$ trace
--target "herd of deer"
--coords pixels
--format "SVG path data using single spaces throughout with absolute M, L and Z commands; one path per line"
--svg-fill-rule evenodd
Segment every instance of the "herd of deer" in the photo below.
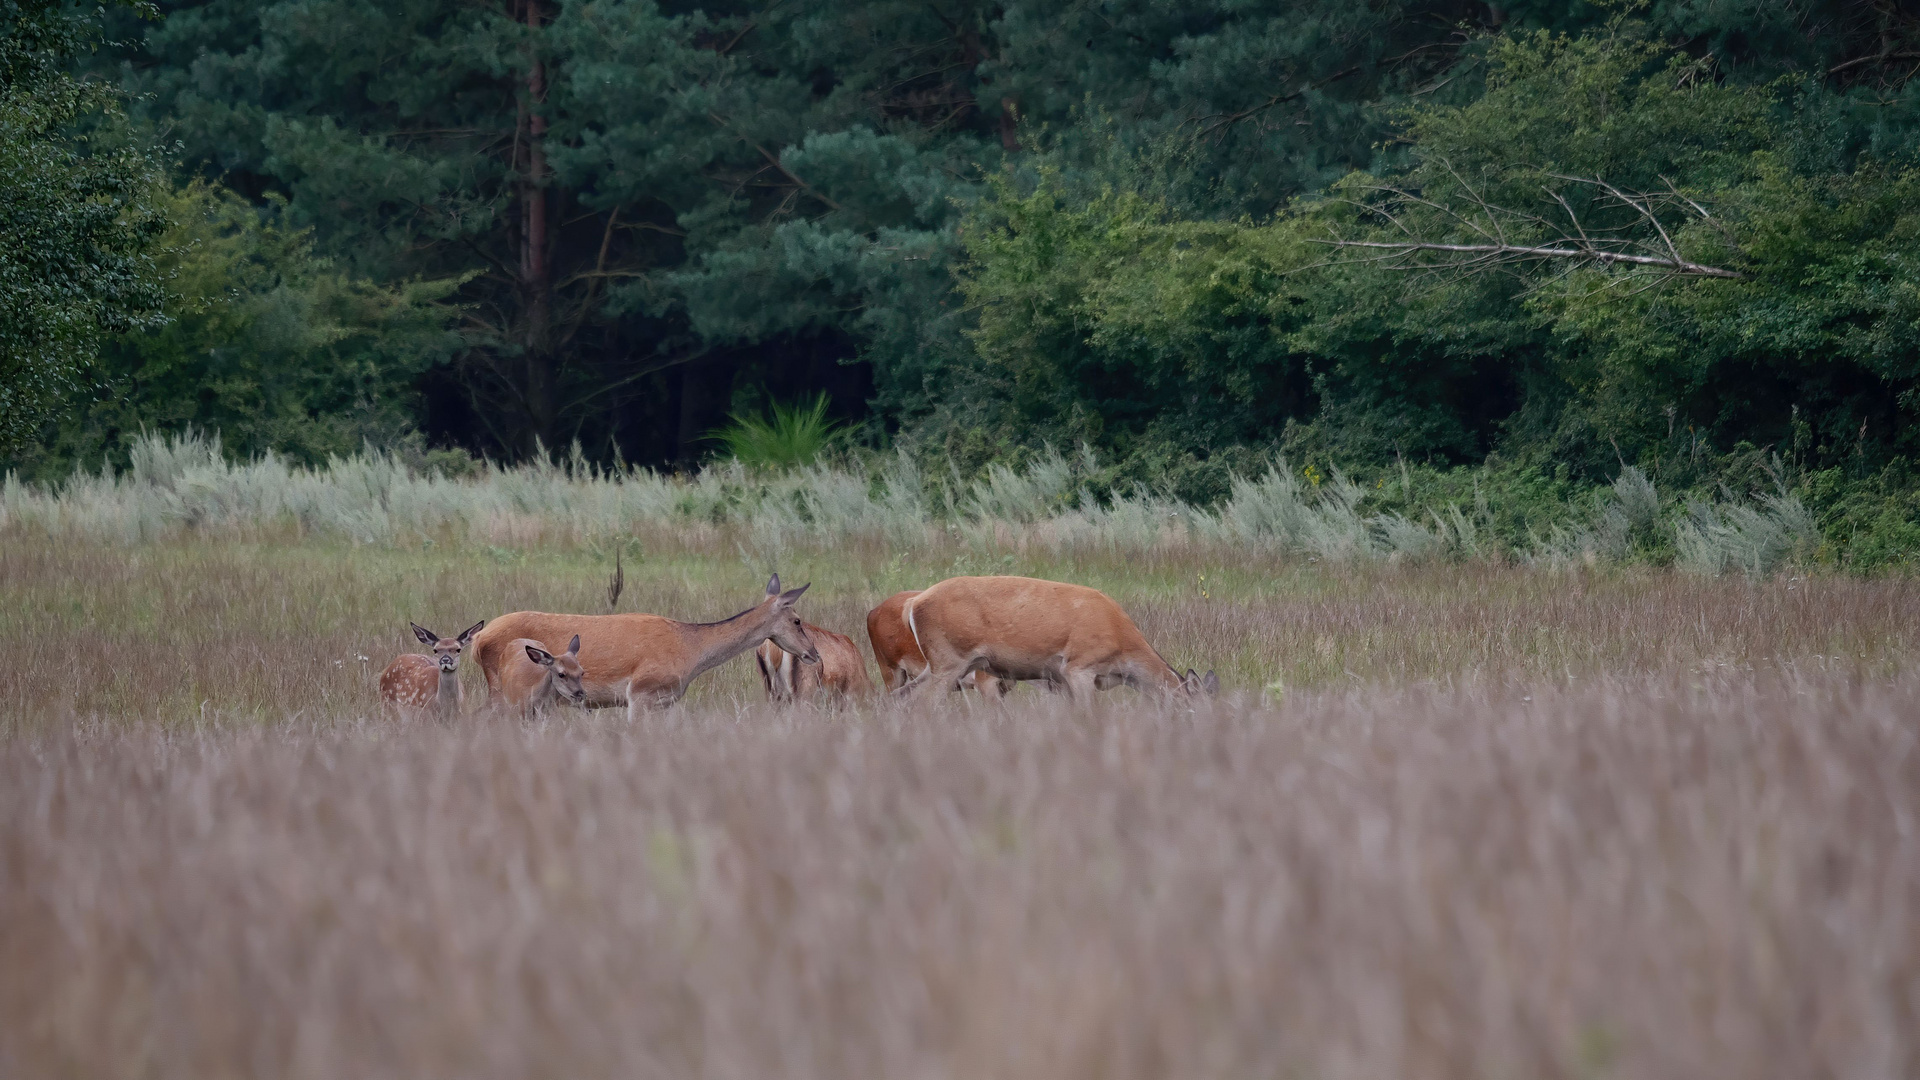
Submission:
M 802 621 L 795 608 L 808 586 L 783 592 L 776 573 L 758 605 L 714 623 L 685 623 L 650 614 L 573 615 L 520 611 L 471 626 L 454 638 L 443 638 L 414 623 L 411 630 L 433 653 L 397 657 L 380 676 L 381 700 L 403 715 L 457 715 L 464 704 L 456 668 L 463 652 L 471 646 L 486 680 L 490 704 L 530 714 L 562 701 L 577 707 L 626 706 L 631 716 L 678 701 L 698 675 L 753 649 L 770 700 L 787 701 L 822 693 L 840 697 L 872 690 L 863 659 L 850 637 Z M 895 593 L 867 616 L 869 638 L 887 690 L 902 695 L 970 687 L 996 700 L 1020 681 L 1036 681 L 1085 702 L 1094 691 L 1124 685 L 1159 694 L 1214 694 L 1219 684 L 1215 674 L 1179 673 L 1161 657 L 1111 598 L 1090 587 L 1021 577 L 950 577 L 926 590 Z M 616 576 L 608 600 L 616 601 L 623 578 Z

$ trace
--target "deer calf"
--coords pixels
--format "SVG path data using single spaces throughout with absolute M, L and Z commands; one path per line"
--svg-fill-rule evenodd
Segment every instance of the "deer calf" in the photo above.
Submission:
M 861 656 L 851 637 L 804 622 L 803 629 L 816 648 L 819 656 L 818 664 L 806 664 L 795 654 L 787 651 L 770 638 L 755 649 L 755 657 L 770 701 L 783 702 L 811 696 L 815 691 L 824 690 L 833 698 L 843 698 L 850 694 L 871 692 L 871 685 Z
M 406 719 L 427 715 L 443 718 L 458 715 L 463 704 L 463 695 L 457 673 L 460 655 L 473 637 L 486 625 L 483 619 L 453 638 L 442 638 L 418 624 L 409 624 L 416 638 L 432 649 L 432 655 L 404 654 L 396 658 L 380 675 L 379 685 L 381 700 Z
M 529 717 L 547 708 L 558 697 L 577 707 L 586 705 L 585 670 L 579 661 L 580 635 L 572 636 L 567 652 L 557 655 L 550 652 L 538 641 L 524 637 L 509 642 L 500 672 L 501 696 L 505 704 Z

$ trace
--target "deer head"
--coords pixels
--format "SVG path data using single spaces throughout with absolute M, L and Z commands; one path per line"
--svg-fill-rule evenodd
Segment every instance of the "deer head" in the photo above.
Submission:
M 451 673 L 456 670 L 460 654 L 474 635 L 484 627 L 486 621 L 482 620 L 473 625 L 454 638 L 442 638 L 416 623 L 409 624 L 416 638 L 433 651 L 439 670 L 444 673 Z
M 767 600 L 762 603 L 771 604 L 769 638 L 782 649 L 799 657 L 803 663 L 819 664 L 819 653 L 805 630 L 796 609 L 798 601 L 811 585 L 806 585 L 782 593 L 777 573 L 771 576 L 767 588 Z
M 1204 695 L 1210 697 L 1217 696 L 1221 684 L 1214 671 L 1210 670 L 1203 676 L 1198 675 L 1194 669 L 1189 668 L 1181 680 L 1180 689 L 1190 696 Z
M 547 669 L 555 692 L 574 706 L 583 706 L 586 698 L 583 684 L 584 670 L 578 659 L 581 638 L 577 634 L 572 637 L 567 652 L 558 656 L 532 645 L 525 646 L 529 659 Z

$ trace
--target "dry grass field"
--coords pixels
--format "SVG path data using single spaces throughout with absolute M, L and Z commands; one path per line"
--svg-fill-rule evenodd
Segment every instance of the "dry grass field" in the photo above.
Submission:
M 806 617 L 856 636 L 877 598 L 957 572 L 1013 572 L 1081 581 L 1109 590 L 1175 664 L 1219 668 L 1227 690 L 1199 707 L 1164 707 L 1117 690 L 1083 713 L 1029 687 L 1000 709 L 960 696 L 915 707 L 767 708 L 749 659 L 711 672 L 682 706 L 631 725 L 617 712 L 405 726 L 377 714 L 372 681 L 417 620 L 443 633 L 514 608 L 601 611 L 609 553 L 588 547 L 366 546 L 289 535 L 116 544 L 11 532 L 0 544 L 0 1076 L 577 1077 L 1887 1077 L 1920 1075 L 1920 585 L 1906 579 L 1716 578 L 1634 569 L 1550 572 L 1477 565 L 1322 564 L 1272 555 L 1018 555 L 959 544 L 902 553 L 872 542 L 790 550 L 777 568 L 790 583 L 813 580 Z M 710 620 L 751 603 L 769 567 L 725 538 L 630 559 L 622 608 Z

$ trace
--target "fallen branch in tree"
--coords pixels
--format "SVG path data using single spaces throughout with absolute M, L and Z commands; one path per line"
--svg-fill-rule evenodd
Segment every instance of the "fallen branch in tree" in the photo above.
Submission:
M 1549 179 L 1599 189 L 1598 205 L 1630 209 L 1631 220 L 1602 227 L 1586 223 L 1561 191 L 1542 187 L 1565 221 L 1493 204 L 1448 165 L 1461 193 L 1454 206 L 1397 186 L 1374 186 L 1365 190 L 1390 197 L 1387 203 L 1341 200 L 1381 219 L 1403 235 L 1402 239 L 1380 240 L 1339 237 L 1311 242 L 1343 249 L 1360 249 L 1384 252 L 1372 260 L 1393 269 L 1479 271 L 1504 268 L 1523 263 L 1561 260 L 1605 266 L 1645 267 L 1667 271 L 1666 276 L 1748 280 L 1748 273 L 1691 260 L 1682 255 L 1660 212 L 1676 210 L 1681 217 L 1706 222 L 1733 239 L 1701 204 L 1678 191 L 1670 182 L 1667 191 L 1639 193 L 1625 191 L 1601 179 L 1549 174 Z M 1421 207 L 1438 214 L 1453 232 L 1466 231 L 1473 236 L 1458 242 L 1438 238 L 1409 219 L 1408 210 Z
M 1656 256 L 1626 254 L 1580 248 L 1490 244 L 1453 244 L 1418 242 L 1335 240 L 1314 242 L 1344 248 L 1385 249 L 1408 253 L 1422 251 L 1480 254 L 1500 258 L 1527 259 L 1567 258 L 1587 260 L 1603 264 L 1619 263 L 1667 268 L 1681 275 L 1746 280 L 1749 275 L 1728 269 Z M 1409 267 L 1410 268 L 1443 268 L 1438 266 Z

